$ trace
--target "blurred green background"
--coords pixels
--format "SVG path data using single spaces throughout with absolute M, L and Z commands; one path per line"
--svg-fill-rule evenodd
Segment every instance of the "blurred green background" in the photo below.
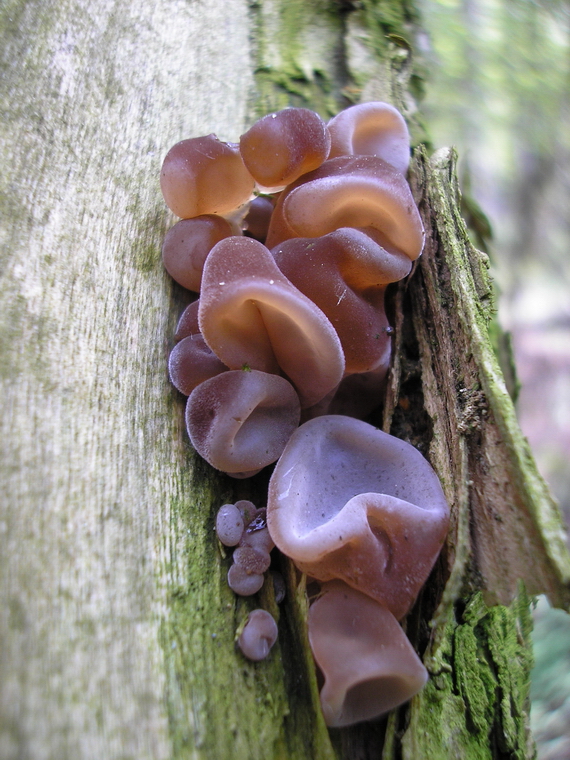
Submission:
M 458 148 L 460 174 L 466 202 L 466 215 L 478 234 L 477 245 L 486 248 L 491 257 L 494 278 L 497 285 L 500 324 L 511 336 L 518 380 L 513 385 L 521 427 L 531 443 L 540 469 L 570 523 L 570 2 L 559 0 L 419 0 L 427 36 L 419 42 L 429 73 L 423 104 L 435 148 L 452 145 Z M 570 616 L 558 610 L 551 610 L 542 598 L 535 609 L 535 663 L 532 692 L 532 723 L 540 760 L 570 760 Z

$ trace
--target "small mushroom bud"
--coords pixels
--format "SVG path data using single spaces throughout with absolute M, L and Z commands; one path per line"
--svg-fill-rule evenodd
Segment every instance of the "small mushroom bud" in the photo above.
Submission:
M 278 632 L 277 624 L 271 615 L 266 610 L 257 609 L 249 614 L 248 619 L 242 632 L 238 639 L 238 646 L 245 657 L 253 661 L 259 661 L 264 659 L 269 653 L 277 638 Z
M 221 507 L 218 512 L 216 518 L 216 533 L 221 543 L 228 547 L 235 546 L 240 542 L 244 529 L 244 521 L 241 513 L 238 507 L 233 504 L 226 504 Z

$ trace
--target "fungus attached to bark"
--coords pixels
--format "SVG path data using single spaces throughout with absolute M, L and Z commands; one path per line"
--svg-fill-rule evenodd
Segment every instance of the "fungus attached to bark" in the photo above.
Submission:
M 294 561 L 298 568 L 320 581 L 339 579 L 383 604 L 399 619 L 407 613 L 428 576 L 438 555 L 447 532 L 449 511 L 438 478 L 422 455 L 408 443 L 389 435 L 362 421 L 339 415 L 329 415 L 310 420 L 297 429 L 288 442 L 270 480 L 267 511 L 269 532 L 277 547 Z
M 267 248 L 257 241 L 243 237 L 230 237 L 217 244 L 208 257 L 203 274 L 199 313 L 199 324 L 205 340 L 222 362 L 233 369 L 248 367 L 271 373 L 283 372 L 295 386 L 303 407 L 315 404 L 340 382 L 345 368 L 343 351 L 337 334 L 330 322 L 318 307 L 289 282 L 279 269 Z
M 249 200 L 254 190 L 254 181 L 244 164 L 237 145 L 222 142 L 214 134 L 206 136 L 187 139 L 175 144 L 167 154 L 162 165 L 160 181 L 162 191 L 166 204 L 179 217 L 186 219 L 208 214 L 226 215 L 231 213 Z
M 408 700 L 420 690 L 427 680 L 427 672 L 393 614 L 385 607 L 364 594 L 339 581 L 333 581 L 322 585 L 321 594 L 310 608 L 308 620 L 309 639 L 314 657 L 324 677 L 320 698 L 325 721 L 330 727 L 340 727 L 375 718 Z
M 233 504 L 225 504 L 217 511 L 215 528 L 218 538 L 222 544 L 229 547 L 236 546 L 240 540 L 245 528 L 243 516 L 237 505 Z
M 278 633 L 277 625 L 270 613 L 264 610 L 258 609 L 251 612 L 243 629 L 238 639 L 238 646 L 244 656 L 248 659 L 254 661 L 260 661 L 266 658 L 277 639 Z
M 320 166 L 329 154 L 331 140 L 327 127 L 318 114 L 304 108 L 287 108 L 278 112 L 269 114 L 257 121 L 240 139 L 240 151 L 247 168 L 259 185 L 269 188 L 282 187 L 296 180 L 299 176 Z
M 245 477 L 276 461 L 299 421 L 300 413 L 299 400 L 291 384 L 284 378 L 254 370 L 247 372 L 236 370 L 222 373 L 198 385 L 189 396 L 186 409 L 186 422 L 189 436 L 194 447 L 202 457 L 214 467 L 236 477 Z

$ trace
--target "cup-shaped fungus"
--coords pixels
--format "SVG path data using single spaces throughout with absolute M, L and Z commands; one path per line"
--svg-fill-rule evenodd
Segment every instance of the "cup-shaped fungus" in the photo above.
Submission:
M 278 630 L 277 625 L 270 613 L 264 610 L 258 609 L 251 612 L 243 629 L 238 639 L 238 647 L 246 658 L 253 661 L 259 661 L 264 659 L 269 653 L 276 641 L 278 636 Z
M 167 205 L 177 216 L 186 219 L 208 214 L 226 215 L 231 213 L 250 199 L 254 188 L 254 180 L 245 167 L 237 145 L 222 142 L 214 134 L 183 140 L 172 147 L 167 154 L 162 165 L 160 180 L 162 192 Z
M 402 251 L 412 260 L 416 259 L 422 251 L 424 239 L 423 225 L 409 187 L 403 174 L 379 157 L 366 155 L 353 157 L 340 157 L 327 160 L 317 169 L 303 176 L 284 191 L 279 198 L 269 228 L 266 244 L 270 249 L 290 237 L 319 237 L 342 227 L 373 228 L 383 235 L 388 247 Z
M 267 511 L 269 532 L 277 547 L 294 561 L 298 568 L 320 581 L 339 579 L 383 604 L 399 619 L 407 613 L 435 563 L 447 532 L 449 511 L 438 478 L 429 464 L 413 446 L 385 433 L 362 421 L 340 415 L 328 415 L 309 420 L 295 431 L 284 450 L 270 480 Z
M 389 104 L 382 102 L 369 102 L 356 105 L 346 109 L 331 119 L 328 124 L 332 142 L 329 158 L 352 155 L 375 155 L 385 160 L 403 174 L 407 173 L 410 157 L 410 141 L 408 129 L 405 120 L 398 110 Z
M 323 585 L 322 594 L 310 607 L 308 621 L 309 640 L 314 657 L 324 677 L 320 698 L 325 721 L 330 727 L 340 727 L 375 718 L 407 701 L 423 687 L 428 677 L 426 670 L 394 616 L 386 607 L 338 580 Z
M 345 356 L 347 374 L 371 371 L 382 367 L 387 371 L 390 358 L 389 326 L 384 309 L 384 297 L 386 285 L 401 279 L 409 273 L 411 266 L 410 258 L 397 251 L 389 252 L 363 231 L 350 228 L 342 228 L 319 238 L 295 238 L 287 240 L 271 250 L 278 267 L 290 281 L 322 310 L 337 331 Z
M 204 266 L 199 312 L 199 324 L 205 340 L 221 361 L 232 369 L 247 367 L 271 373 L 283 372 L 296 388 L 303 407 L 316 403 L 341 381 L 344 371 L 344 356 L 338 336 L 330 322 L 318 307 L 289 282 L 277 266 L 270 252 L 260 242 L 244 237 L 230 237 L 217 244 L 212 250 Z
M 162 250 L 163 263 L 166 269 L 173 279 L 188 290 L 199 292 L 203 267 L 206 257 L 214 245 L 221 240 L 235 234 L 233 228 L 227 220 L 222 217 L 211 214 L 189 219 L 183 219 L 173 226 L 166 234 Z
M 299 176 L 320 166 L 329 154 L 331 140 L 327 127 L 318 114 L 304 108 L 287 108 L 278 112 L 269 114 L 257 121 L 240 139 L 240 151 L 247 168 L 258 184 L 267 188 L 283 187 L 296 180 Z
M 235 370 L 222 373 L 202 383 L 194 389 L 188 399 L 186 410 L 186 423 L 189 436 L 194 447 L 203 458 L 214 467 L 236 477 L 246 477 L 273 462 L 279 457 L 287 441 L 299 423 L 300 409 L 298 397 L 290 383 L 283 378 L 254 370 L 248 371 Z

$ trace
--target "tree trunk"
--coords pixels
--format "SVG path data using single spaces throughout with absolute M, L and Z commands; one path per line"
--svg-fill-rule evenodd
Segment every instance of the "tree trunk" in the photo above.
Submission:
M 0 517 L 0 757 L 4 760 L 105 760 L 329 758 L 531 758 L 527 719 L 530 656 L 528 594 L 546 592 L 558 606 L 570 604 L 570 567 L 558 515 L 521 436 L 487 334 L 493 303 L 484 256 L 471 248 L 459 213 L 453 154 L 416 155 L 411 179 L 428 231 L 428 245 L 414 274 L 392 294 L 395 358 L 382 426 L 421 448 L 437 470 L 453 509 L 453 527 L 446 550 L 408 621 L 408 632 L 432 673 L 428 686 L 411 703 L 384 720 L 328 732 L 319 711 L 317 682 L 304 628 L 307 605 L 302 581 L 284 560 L 289 589 L 288 599 L 278 610 L 269 588 L 260 601 L 279 618 L 280 639 L 268 661 L 251 665 L 234 650 L 234 633 L 255 602 L 234 597 L 224 582 L 228 564 L 212 534 L 215 511 L 222 503 L 250 496 L 263 500 L 264 476 L 247 483 L 218 475 L 193 453 L 183 427 L 183 398 L 169 386 L 166 367 L 174 326 L 188 295 L 162 271 L 160 243 L 171 221 L 158 189 L 159 166 L 168 148 L 180 138 L 212 132 L 234 141 L 257 115 L 288 104 L 312 106 L 326 116 L 357 99 L 388 99 L 405 112 L 417 143 L 423 134 L 414 101 L 420 74 L 409 53 L 417 30 L 412 7 L 404 0 L 364 0 L 357 4 L 318 0 L 159 0 L 155 3 L 9 0 L 0 11 L 3 130 L 0 345 L 2 510 Z

